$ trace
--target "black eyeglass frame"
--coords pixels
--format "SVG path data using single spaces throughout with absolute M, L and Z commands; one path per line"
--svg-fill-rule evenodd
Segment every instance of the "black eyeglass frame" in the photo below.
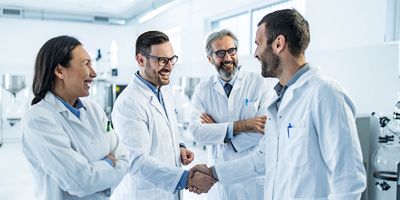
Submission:
M 141 54 L 144 56 L 152 59 L 157 60 L 158 64 L 158 65 L 162 66 L 166 66 L 170 61 L 172 65 L 175 65 L 176 64 L 178 60 L 178 56 L 176 55 L 173 56 L 169 58 L 167 57 L 161 57 L 148 54 Z
M 213 52 L 216 56 L 220 58 L 224 58 L 226 55 L 227 52 L 229 56 L 233 56 L 236 55 L 237 51 L 237 47 L 232 47 L 234 48 L 230 48 L 226 50 L 222 50 L 214 51 Z

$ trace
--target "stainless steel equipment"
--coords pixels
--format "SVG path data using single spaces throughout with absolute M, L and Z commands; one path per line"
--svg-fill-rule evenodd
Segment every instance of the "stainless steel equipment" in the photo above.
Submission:
M 105 79 L 97 78 L 99 79 L 95 79 L 92 85 L 90 95 L 89 97 L 98 103 L 103 109 L 106 113 L 109 118 L 112 110 L 114 100 L 113 95 L 113 86 L 111 82 Z
M 0 111 L 1 115 L 0 126 L 0 147 L 3 143 L 4 138 L 3 133 L 3 118 L 4 118 L 9 122 L 10 126 L 14 126 L 17 122 L 21 120 L 23 113 L 25 109 L 24 105 L 16 101 L 17 93 L 26 88 L 25 80 L 25 76 L 24 75 L 20 75 L 4 74 L 2 77 L 2 88 L 11 93 L 11 101 L 6 103 L 5 109 L 3 109 L 3 104 L 5 101 L 5 95 L 4 97 L 1 90 L 0 95 Z
M 119 94 L 125 89 L 127 85 L 121 84 L 114 84 L 108 80 L 107 79 L 97 78 L 99 79 L 95 79 L 92 85 L 89 98 L 95 101 L 102 107 L 106 114 L 109 119 L 111 119 L 111 114 L 113 106 L 114 103 Z
M 393 118 L 384 117 L 384 116 L 379 117 L 380 127 L 379 137 L 377 139 L 378 146 L 373 156 L 372 160 L 373 183 L 376 187 L 372 187 L 371 196 L 370 194 L 369 199 L 373 200 L 386 199 L 395 199 L 397 190 L 399 186 L 398 177 L 398 166 L 400 162 L 400 112 L 399 114 L 400 108 L 400 102 L 396 104 L 396 108 L 394 112 Z M 400 194 L 397 194 L 397 200 L 400 200 Z
M 180 78 L 180 87 L 181 85 L 184 89 L 185 94 L 191 99 L 192 96 L 195 88 L 200 81 L 201 79 L 198 77 L 184 77 L 184 76 Z
M 2 87 L 6 90 L 10 92 L 13 96 L 15 98 L 17 93 L 26 87 L 25 80 L 25 76 L 21 75 L 17 75 L 5 74 L 3 76 Z M 16 100 L 14 99 L 13 99 L 14 101 Z

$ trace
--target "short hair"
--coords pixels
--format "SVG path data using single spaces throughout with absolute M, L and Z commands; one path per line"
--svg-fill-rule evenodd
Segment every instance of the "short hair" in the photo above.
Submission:
M 215 41 L 224 37 L 227 36 L 231 37 L 234 41 L 234 44 L 237 49 L 238 47 L 238 40 L 235 34 L 233 34 L 230 30 L 224 29 L 221 30 L 216 32 L 211 33 L 207 38 L 206 40 L 206 44 L 205 49 L 208 56 L 211 56 L 213 52 L 213 50 L 211 46 L 211 44 Z
M 136 43 L 136 51 L 135 49 L 136 54 L 134 55 L 143 54 L 150 54 L 151 50 L 151 46 L 154 45 L 161 44 L 169 41 L 169 37 L 164 33 L 159 31 L 148 31 L 143 33 L 137 38 Z
M 298 56 L 304 53 L 307 48 L 309 44 L 310 40 L 309 24 L 304 18 L 297 10 L 293 9 L 286 9 L 282 10 L 279 10 L 268 14 L 262 18 L 258 25 L 259 26 L 263 24 L 266 28 L 267 45 L 271 45 L 278 35 L 283 35 L 288 43 L 289 50 L 293 56 Z
M 48 91 L 52 91 L 54 86 L 54 81 L 55 77 L 54 73 L 55 69 L 58 65 L 68 68 L 72 59 L 72 52 L 77 46 L 82 45 L 80 41 L 73 37 L 64 35 L 53 38 L 49 40 L 43 45 L 39 51 L 35 61 L 33 82 L 32 87 L 34 96 L 35 96 L 31 103 L 32 106 L 37 103 L 43 99 Z

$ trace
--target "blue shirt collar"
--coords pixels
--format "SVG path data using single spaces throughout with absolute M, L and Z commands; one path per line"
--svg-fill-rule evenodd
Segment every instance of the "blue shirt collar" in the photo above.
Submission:
M 75 103 L 74 107 L 67 103 L 67 102 L 56 95 L 55 95 L 57 98 L 58 99 L 62 102 L 65 107 L 69 110 L 78 118 L 80 118 L 80 110 L 78 109 L 84 108 L 86 111 L 86 109 L 81 100 L 78 98 Z
M 138 72 L 134 74 L 140 79 L 138 80 L 140 80 L 152 90 L 150 91 L 153 91 L 154 95 L 155 93 L 157 97 L 158 91 L 159 89 L 154 85 L 150 82 L 146 80 L 142 77 L 141 76 L 139 73 L 139 71 L 136 71 Z
M 310 67 L 307 63 L 297 71 L 290 79 L 285 86 L 282 86 L 279 82 L 275 85 L 274 89 L 276 92 L 278 96 L 282 98 L 287 88 L 294 84 L 302 75 L 310 69 Z

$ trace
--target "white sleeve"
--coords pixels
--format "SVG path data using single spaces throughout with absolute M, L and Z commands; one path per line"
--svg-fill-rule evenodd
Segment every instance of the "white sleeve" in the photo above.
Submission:
M 251 87 L 255 87 L 259 88 L 259 92 L 260 91 L 257 96 L 252 99 L 257 99 L 257 103 L 256 104 L 252 104 L 252 106 L 258 106 L 254 108 L 251 108 L 256 110 L 256 114 L 252 117 L 262 116 L 266 115 L 267 111 L 267 106 L 271 103 L 272 99 L 270 96 L 271 89 L 272 89 L 271 85 L 271 81 L 264 78 L 260 78 L 260 82 L 259 84 L 255 84 Z M 234 135 L 230 142 L 231 142 L 237 152 L 241 152 L 258 144 L 258 143 L 262 137 L 262 135 L 258 133 L 242 132 L 242 133 Z
M 114 109 L 112 115 L 115 130 L 120 137 L 121 142 L 129 149 L 130 170 L 140 173 L 148 181 L 169 192 L 174 193 L 177 185 L 184 171 L 184 170 L 178 167 L 165 164 L 156 157 L 150 155 L 151 145 L 152 142 L 148 128 L 149 120 L 143 107 L 137 103 L 120 101 L 114 105 Z
M 366 178 L 365 171 L 362 160 L 362 155 L 355 122 L 355 108 L 350 98 L 335 84 L 332 84 L 327 87 L 322 88 L 319 94 L 318 103 L 315 103 L 316 108 L 310 110 L 316 110 L 313 114 L 313 119 L 319 142 L 322 156 L 331 173 L 330 182 L 330 192 L 329 199 L 361 199 L 361 193 L 365 190 L 366 184 Z
M 27 158 L 32 165 L 38 168 L 53 179 L 56 184 L 63 190 L 73 195 L 80 197 L 86 196 L 97 192 L 102 191 L 115 185 L 121 180 L 120 173 L 106 162 L 102 160 L 93 162 L 89 162 L 87 158 L 72 148 L 70 138 L 53 115 L 44 109 L 36 109 L 26 114 L 22 123 L 22 129 L 23 133 L 22 142 L 22 149 Z
M 241 158 L 222 163 L 215 166 L 215 169 L 218 179 L 222 184 L 229 183 L 229 184 L 241 182 L 258 176 L 265 175 L 265 161 L 266 139 L 265 135 L 260 141 L 256 148 L 251 154 Z
M 203 144 L 210 144 L 208 145 L 217 144 L 223 144 L 225 136 L 226 136 L 229 122 L 219 123 L 206 124 L 202 124 L 200 117 L 205 111 L 203 101 L 204 101 L 203 97 L 199 94 L 201 91 L 200 84 L 196 86 L 196 88 L 192 97 L 191 108 L 191 118 L 189 127 L 190 131 L 196 142 Z
M 110 130 L 107 134 L 109 138 L 110 144 L 110 148 L 109 152 L 115 156 L 116 160 L 116 166 L 114 167 L 117 174 L 120 174 L 117 176 L 122 178 L 120 178 L 122 181 L 123 176 L 127 173 L 129 165 L 128 151 L 126 147 L 122 144 L 119 137 L 108 123 L 111 123 L 104 112 L 101 110 L 102 116 L 103 114 L 102 120 L 104 125 L 109 126 Z M 113 186 L 116 187 L 117 185 Z

